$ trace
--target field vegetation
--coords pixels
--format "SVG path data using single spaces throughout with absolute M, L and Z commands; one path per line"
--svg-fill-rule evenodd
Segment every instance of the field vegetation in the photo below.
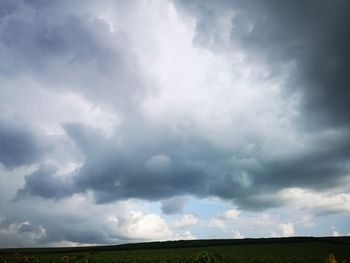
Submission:
M 268 263 L 350 263 L 350 237 L 338 237 L 336 238 L 299 238 L 265 239 L 223 240 L 203 240 L 185 241 L 157 242 L 130 244 L 115 246 L 80 247 L 74 248 L 38 248 L 4 249 L 0 250 L 0 263 L 120 263 L 124 262 L 129 263 L 149 263 L 154 262 L 159 263 L 172 262 L 177 263 L 198 262 L 196 263 L 211 262 Z

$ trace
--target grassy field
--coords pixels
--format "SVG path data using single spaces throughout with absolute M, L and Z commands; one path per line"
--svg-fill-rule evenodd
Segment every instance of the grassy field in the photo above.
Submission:
M 116 246 L 89 247 L 71 248 L 13 249 L 4 249 L 0 250 L 0 263 L 73 263 L 88 263 L 147 262 L 236 262 L 256 263 L 260 262 L 281 263 L 295 262 L 316 263 L 322 262 L 336 263 L 332 258 L 326 259 L 330 254 L 334 254 L 337 262 L 346 262 L 350 263 L 350 237 L 341 237 L 337 238 L 300 238 L 266 239 L 224 240 L 203 240 L 168 242 L 158 242 L 131 244 Z

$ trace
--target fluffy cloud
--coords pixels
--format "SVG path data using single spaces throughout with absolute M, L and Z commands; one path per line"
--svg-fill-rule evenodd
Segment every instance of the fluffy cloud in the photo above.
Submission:
M 122 234 L 131 239 L 142 240 L 167 240 L 171 238 L 171 232 L 166 222 L 156 214 L 145 214 L 136 211 L 132 211 L 129 218 L 130 222 L 127 222 L 125 226 L 123 226 L 121 230 Z
M 332 214 L 349 213 L 350 209 L 349 202 L 350 198 L 349 194 L 345 193 L 333 192 L 322 193 L 305 190 L 297 188 L 283 189 L 278 195 L 283 199 L 287 202 L 299 209 L 303 210 L 307 209 L 314 212 L 317 215 L 328 214 Z M 300 200 L 304 200 L 301 203 Z
M 173 235 L 169 225 L 159 215 L 148 212 L 144 212 L 140 210 L 141 206 L 131 201 L 126 202 L 102 205 L 95 205 L 91 195 L 75 195 L 72 197 L 66 198 L 58 202 L 54 200 L 35 200 L 25 199 L 18 202 L 12 202 L 10 206 L 6 206 L 6 213 L 0 225 L 1 239 L 1 246 L 52 246 L 68 244 L 72 245 L 87 244 L 102 244 L 149 241 L 152 240 L 167 240 L 172 239 Z
M 227 220 L 237 219 L 239 216 L 241 212 L 237 210 L 233 209 L 231 210 L 229 210 L 225 212 L 220 216 L 219 217 L 219 218 Z
M 213 218 L 209 221 L 209 227 L 213 227 L 218 228 L 226 232 L 227 232 L 230 227 L 234 224 L 233 220 L 239 219 L 241 212 L 235 209 L 230 209 L 232 210 L 228 210 L 221 214 Z M 239 231 L 237 230 L 234 231 L 234 233 L 236 233 L 235 231 Z
M 46 234 L 46 230 L 41 225 L 35 228 L 28 222 L 14 223 L 6 224 L 6 220 L 5 222 L 1 222 L 0 227 L 0 247 L 8 247 L 27 246 L 25 247 L 35 246 L 39 243 L 45 238 Z
M 208 225 L 209 227 L 213 227 L 218 228 L 224 231 L 227 231 L 227 227 L 224 221 L 221 220 L 216 218 L 212 218 L 209 223 Z
M 184 232 L 179 234 L 178 232 L 175 236 L 175 240 L 187 240 L 196 239 L 196 235 L 195 237 L 190 231 L 187 230 L 185 231 Z
M 296 222 L 296 225 L 298 225 L 302 227 L 310 228 L 315 227 L 314 219 L 312 215 L 308 215 L 306 214 L 305 216 L 304 214 L 300 220 Z
M 285 224 L 280 224 L 279 227 L 282 236 L 287 237 L 293 236 L 295 232 L 294 231 L 294 227 L 293 223 L 289 223 Z
M 186 214 L 179 220 L 174 223 L 173 227 L 176 228 L 185 228 L 192 225 L 197 224 L 198 220 L 198 217 L 194 214 Z
M 245 237 L 237 230 L 236 229 L 233 233 L 233 238 L 237 239 L 241 239 Z

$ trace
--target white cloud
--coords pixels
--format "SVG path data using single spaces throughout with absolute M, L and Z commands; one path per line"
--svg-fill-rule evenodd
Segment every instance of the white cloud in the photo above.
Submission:
M 228 231 L 232 224 L 232 220 L 234 220 L 238 219 L 241 213 L 241 212 L 235 209 L 230 209 L 232 210 L 228 210 L 221 214 L 213 218 L 209 221 L 208 226 L 211 227 L 218 228 L 226 232 Z
M 268 226 L 274 225 L 276 222 L 276 220 L 270 213 L 266 212 L 262 212 L 264 213 L 260 213 L 256 220 L 257 223 L 261 225 Z
M 341 193 L 329 191 L 325 192 L 316 192 L 299 188 L 288 188 L 280 191 L 277 195 L 290 205 L 300 210 L 307 209 L 312 211 L 317 214 L 347 213 L 350 213 L 350 194 L 346 193 Z
M 17 115 L 30 120 L 31 124 L 41 128 L 43 132 L 49 135 L 64 135 L 64 131 L 62 128 L 62 123 L 69 122 L 77 122 L 99 129 L 104 132 L 107 136 L 111 136 L 114 130 L 120 122 L 120 117 L 117 111 L 109 106 L 96 102 L 85 97 L 77 91 L 59 92 L 54 90 L 46 89 L 29 77 L 20 77 L 13 79 L 4 79 L 0 78 L 0 82 L 9 88 L 0 90 L 1 98 L 0 109 L 3 111 L 5 116 L 10 116 Z M 19 97 L 12 96 L 13 93 L 20 94 L 28 99 L 24 100 Z M 25 85 L 25 89 L 22 88 Z
M 132 200 L 107 204 L 98 204 L 94 203 L 91 191 L 88 195 L 78 194 L 57 202 L 53 200 L 37 199 L 32 200 L 28 199 L 21 202 L 12 202 L 10 207 L 6 207 L 6 213 L 7 217 L 1 217 L 3 226 L 0 230 L 0 246 L 62 246 L 92 245 L 110 243 L 124 243 L 131 240 L 136 241 L 167 240 L 172 238 L 173 234 L 169 226 L 163 218 L 156 214 L 148 212 L 142 204 Z M 30 223 L 32 230 L 23 232 L 24 226 Z M 8 221 L 15 221 L 23 223 L 13 223 L 9 225 L 4 224 Z M 43 225 L 36 225 L 35 222 L 39 222 Z M 22 226 L 22 232 L 18 231 Z M 40 243 L 43 239 L 46 243 Z
M 168 225 L 159 215 L 155 214 L 145 214 L 139 211 L 132 211 L 127 219 L 130 220 L 124 224 L 121 228 L 121 233 L 125 235 L 125 237 L 132 239 L 145 240 L 167 240 L 171 238 L 171 231 Z
M 174 239 L 177 240 L 187 240 L 196 239 L 196 236 L 191 233 L 191 232 L 187 230 L 182 233 L 178 233 L 176 234 Z
M 337 230 L 336 231 L 335 229 L 332 233 L 332 236 L 336 237 L 341 235 L 340 234 Z
M 282 236 L 285 237 L 289 237 L 294 235 L 295 234 L 294 230 L 294 226 L 293 223 L 290 223 L 284 224 L 283 223 L 279 225 L 279 229 L 281 233 Z
M 224 221 L 216 218 L 212 218 L 209 222 L 208 226 L 211 227 L 218 228 L 226 232 L 227 231 L 227 227 Z
M 226 220 L 228 220 L 237 219 L 239 216 L 241 212 L 237 210 L 233 209 L 231 210 L 229 210 L 225 212 L 220 216 L 218 217 Z
M 346 235 L 342 233 L 337 230 L 336 226 L 332 225 L 331 227 L 332 231 L 332 236 L 336 236 L 334 237 L 339 236 L 344 236 Z
M 191 213 L 192 214 L 187 214 L 183 216 L 180 220 L 176 221 L 173 225 L 174 228 L 185 228 L 191 225 L 197 224 L 198 220 L 198 218 L 195 214 Z
M 244 237 L 265 237 L 270 236 L 277 237 L 295 235 L 295 225 L 293 220 L 296 215 L 283 214 L 286 212 L 278 213 L 265 212 L 259 213 L 253 213 L 241 212 L 240 216 L 236 219 L 232 220 L 226 220 L 218 219 L 214 218 L 209 221 L 209 226 L 214 227 L 214 226 L 221 229 L 226 233 L 234 233 L 237 231 L 245 233 Z M 290 220 L 289 224 L 283 223 L 287 220 Z
M 224 213 L 210 219 L 208 223 L 208 227 L 216 228 L 220 229 L 226 233 L 233 233 L 234 235 L 240 233 L 239 231 L 242 231 L 250 233 L 250 237 L 255 237 L 267 236 L 267 235 L 276 237 L 281 236 L 294 235 L 294 227 L 293 223 L 284 224 L 282 220 L 279 215 L 274 215 L 268 212 L 248 214 L 237 210 L 228 210 L 229 213 Z
M 234 230 L 236 231 L 233 231 L 233 238 L 238 239 L 243 239 L 244 237 L 238 230 Z
M 305 228 L 310 228 L 315 227 L 314 219 L 313 215 L 303 215 L 301 219 L 295 223 L 295 224 Z

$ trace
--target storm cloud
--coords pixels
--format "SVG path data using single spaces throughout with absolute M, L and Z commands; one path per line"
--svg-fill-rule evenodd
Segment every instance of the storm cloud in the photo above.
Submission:
M 180 197 L 175 197 L 168 199 L 163 200 L 161 204 L 161 209 L 164 214 L 171 214 L 182 213 L 187 200 L 187 198 L 183 196 L 178 196 Z
M 40 139 L 38 135 L 29 127 L 20 123 L 16 123 L 0 119 L 0 163 L 8 168 L 13 168 L 19 166 L 32 164 L 38 162 L 41 158 L 45 151 L 45 144 Z
M 349 200 L 350 153 L 349 54 L 350 38 L 348 30 L 350 5 L 347 1 L 311 0 L 306 2 L 265 0 L 259 2 L 238 0 L 206 1 L 167 0 L 155 1 L 54 1 L 5 0 L 0 5 L 0 179 L 3 186 L 0 217 L 0 233 L 12 243 L 7 245 L 0 239 L 1 246 L 66 245 L 123 242 L 174 238 L 183 235 L 160 215 L 176 220 L 179 213 L 198 214 L 186 208 L 215 200 L 249 213 L 258 213 L 275 209 L 306 210 L 316 216 L 349 214 L 348 206 L 339 209 L 340 200 Z M 218 216 L 214 214 L 208 226 L 226 229 Z M 137 201 L 159 206 L 148 211 L 138 208 Z M 73 208 L 58 215 L 55 209 Z M 305 206 L 298 206 L 297 198 L 303 199 Z M 31 207 L 38 215 L 27 216 Z M 288 221 L 276 225 L 292 227 Z M 41 207 L 53 207 L 45 212 Z M 196 217 L 194 225 L 202 221 Z M 95 222 L 91 219 L 100 212 Z M 146 223 L 151 229 L 142 229 Z M 186 228 L 186 235 L 193 236 Z M 314 202 L 305 202 L 310 197 Z
M 53 165 L 45 164 L 47 165 L 41 165 L 37 171 L 30 174 L 25 177 L 25 187 L 19 190 L 16 198 L 19 199 L 24 198 L 29 195 L 36 196 L 40 196 L 46 198 L 58 198 L 66 196 L 72 194 L 70 185 L 69 180 L 65 180 L 60 177 L 55 177 L 57 170 Z
M 341 0 L 333 1 L 326 0 L 305 2 L 264 0 L 257 3 L 253 1 L 219 1 L 220 5 L 209 1 L 175 1 L 182 8 L 194 14 L 196 18 L 196 34 L 195 39 L 198 44 L 213 49 L 218 52 L 232 46 L 238 45 L 250 51 L 252 55 L 269 61 L 272 66 L 274 74 L 280 74 L 280 69 L 287 64 L 292 64 L 294 71 L 290 78 L 287 90 L 291 93 L 299 90 L 303 95 L 302 105 L 304 125 L 319 128 L 319 126 L 349 126 L 349 93 L 348 89 L 349 77 L 349 47 L 350 35 L 346 25 L 350 22 L 347 14 L 350 8 L 349 3 Z M 223 35 L 226 31 L 220 29 L 220 18 L 229 12 L 229 37 L 225 39 Z
M 121 31 L 110 35 L 110 28 L 104 19 L 92 15 L 89 9 L 94 8 L 94 4 L 88 5 L 78 1 L 74 3 L 67 1 L 56 3 L 47 3 L 40 1 L 4 1 L 0 28 L 1 40 L 0 45 L 2 57 L 0 68 L 2 75 L 14 78 L 19 75 L 28 75 L 48 89 L 65 92 L 78 92 L 89 98 L 107 103 L 113 103 L 114 107 L 127 107 L 130 112 L 130 102 L 135 109 L 139 97 L 144 91 L 145 86 L 142 82 L 142 76 L 131 50 L 127 46 L 129 41 L 126 34 Z

